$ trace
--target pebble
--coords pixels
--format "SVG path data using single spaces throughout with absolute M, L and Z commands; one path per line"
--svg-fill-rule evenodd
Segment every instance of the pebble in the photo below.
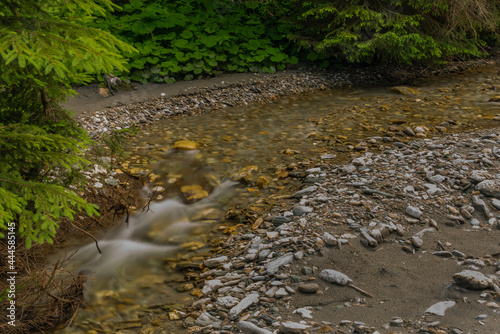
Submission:
M 314 283 L 302 283 L 298 285 L 298 290 L 304 293 L 316 293 L 320 288 L 318 284 Z
M 433 252 L 432 255 L 448 258 L 452 258 L 453 256 L 453 254 L 451 252 L 447 251 L 435 251 L 437 252 Z
M 259 301 L 259 294 L 257 293 L 251 293 L 244 298 L 235 306 L 229 311 L 229 316 L 231 319 L 235 319 L 240 313 L 246 309 L 251 305 Z
M 311 326 L 295 322 L 289 321 L 285 322 L 282 322 L 279 328 L 280 333 L 285 334 L 301 334 L 306 333 L 307 330 L 311 328 Z
M 273 274 L 277 273 L 280 267 L 283 266 L 292 262 L 294 258 L 294 254 L 288 253 L 266 264 L 265 267 L 269 274 Z
M 346 275 L 340 272 L 333 270 L 329 269 L 325 269 L 320 272 L 319 277 L 324 280 L 330 283 L 332 283 L 344 286 L 348 284 L 352 283 L 352 280 Z
M 336 238 L 327 232 L 324 232 L 322 238 L 326 245 L 331 246 L 336 246 L 338 245 L 338 241 L 337 238 Z
M 226 256 L 222 256 L 214 258 L 205 260 L 203 265 L 209 268 L 215 268 L 221 265 L 226 262 L 228 262 L 228 257 Z
M 304 319 L 313 319 L 312 312 L 310 309 L 311 308 L 304 307 L 303 308 L 299 308 L 294 311 L 293 313 L 297 313 L 298 314 Z
M 408 206 L 406 209 L 406 213 L 412 217 L 417 218 L 417 219 L 421 217 L 422 213 L 418 208 L 412 206 Z
M 239 321 L 237 328 L 242 332 L 245 334 L 272 334 L 272 332 L 266 329 L 261 328 L 250 322 L 244 321 Z
M 306 188 L 305 188 L 297 192 L 293 195 L 293 197 L 298 198 L 300 198 L 306 195 L 311 194 L 311 193 L 316 191 L 319 188 L 316 186 L 311 186 Z
M 313 208 L 305 206 L 297 206 L 292 209 L 292 211 L 294 216 L 301 216 L 305 214 L 313 212 Z
M 217 328 L 218 327 L 222 324 L 221 320 L 211 315 L 207 312 L 204 312 L 196 319 L 195 324 L 199 326 L 212 326 Z

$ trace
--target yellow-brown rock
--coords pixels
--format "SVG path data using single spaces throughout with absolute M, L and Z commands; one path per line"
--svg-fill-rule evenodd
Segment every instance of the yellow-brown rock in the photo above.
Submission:
M 240 171 L 232 175 L 232 178 L 236 181 L 242 181 L 242 179 L 249 180 L 249 176 L 255 172 L 258 171 L 258 166 L 252 165 L 251 165 L 244 168 Z
M 415 89 L 415 88 L 404 86 L 397 86 L 395 87 L 390 88 L 390 89 L 391 92 L 404 95 L 413 95 L 418 94 L 418 90 Z
M 199 144 L 195 142 L 188 140 L 179 140 L 181 141 L 176 141 L 173 146 L 173 149 L 182 151 L 186 151 L 195 150 L 198 148 Z
M 181 191 L 185 198 L 189 201 L 193 201 L 198 200 L 204 198 L 208 196 L 208 192 L 201 187 L 200 185 L 187 185 L 181 187 Z
M 256 182 L 256 186 L 260 188 L 267 188 L 269 185 L 270 181 L 264 176 L 259 176 Z
M 500 102 L 500 95 L 496 95 L 498 96 L 494 96 L 488 100 L 490 101 L 488 102 Z

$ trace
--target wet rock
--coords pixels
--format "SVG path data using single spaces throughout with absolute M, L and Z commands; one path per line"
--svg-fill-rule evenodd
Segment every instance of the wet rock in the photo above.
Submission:
M 487 180 L 483 181 L 478 184 L 477 183 L 476 189 L 478 190 L 485 195 L 491 197 L 500 198 L 500 179 L 496 179 L 494 180 Z
M 408 127 L 403 130 L 403 131 L 406 135 L 414 137 L 415 135 L 416 137 L 416 135 L 412 128 Z
M 319 289 L 320 288 L 318 284 L 314 283 L 302 283 L 298 285 L 298 290 L 305 293 L 316 293 Z
M 280 333 L 285 334 L 302 334 L 306 332 L 311 326 L 295 322 L 288 321 L 281 323 L 281 324 L 279 328 Z
M 257 178 L 256 185 L 257 187 L 262 188 L 267 188 L 269 186 L 270 182 L 265 176 L 260 176 Z
M 391 92 L 403 95 L 415 95 L 419 92 L 414 88 L 406 86 L 397 86 L 395 87 L 391 87 L 390 90 Z
M 280 267 L 284 265 L 288 264 L 292 262 L 294 258 L 294 255 L 290 253 L 286 253 L 288 254 L 283 255 L 275 260 L 266 264 L 265 267 L 269 274 L 273 274 L 277 273 Z
M 489 99 L 488 101 L 491 102 L 500 102 L 500 95 L 496 96 L 494 96 Z
M 199 144 L 195 142 L 188 140 L 181 140 L 175 142 L 172 148 L 176 150 L 182 151 L 186 151 L 195 150 L 198 148 Z
M 199 185 L 187 185 L 181 187 L 181 191 L 187 201 L 194 201 L 202 199 L 208 196 L 208 192 L 205 190 Z
M 444 316 L 446 311 L 450 308 L 457 304 L 456 303 L 455 301 L 445 301 L 434 304 L 425 311 L 425 313 L 441 316 Z
M 319 277 L 324 280 L 330 283 L 337 284 L 343 286 L 350 284 L 352 281 L 348 276 L 340 272 L 333 270 L 329 269 L 325 269 L 320 272 Z
M 272 332 L 266 329 L 261 328 L 250 322 L 244 321 L 240 321 L 238 324 L 237 328 L 242 332 L 245 334 L 272 334 Z
M 305 214 L 313 212 L 313 210 L 311 207 L 303 206 L 297 206 L 292 209 L 292 211 L 294 216 L 301 216 Z
M 229 311 L 229 316 L 231 319 L 235 319 L 240 313 L 246 309 L 251 305 L 259 301 L 259 294 L 257 293 L 251 293 L 244 298 L 235 306 Z
M 453 278 L 456 284 L 462 287 L 477 290 L 485 289 L 491 287 L 493 283 L 492 280 L 480 272 L 472 270 L 465 270 L 461 272 L 454 274 Z

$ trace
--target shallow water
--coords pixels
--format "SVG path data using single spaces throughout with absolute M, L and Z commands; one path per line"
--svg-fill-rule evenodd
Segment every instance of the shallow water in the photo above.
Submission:
M 207 232 L 223 219 L 222 204 L 227 202 L 247 204 L 262 196 L 285 191 L 298 183 L 282 174 L 290 164 L 312 162 L 340 163 L 367 149 L 383 149 L 391 146 L 394 140 L 406 142 L 416 138 L 397 134 L 407 127 L 424 129 L 422 137 L 433 137 L 445 133 L 499 126 L 500 102 L 487 102 L 494 96 L 500 95 L 500 74 L 495 66 L 486 66 L 460 74 L 420 80 L 416 84 L 414 94 L 402 95 L 383 88 L 326 91 L 281 99 L 269 104 L 228 108 L 188 117 L 177 116 L 153 124 L 129 141 L 126 148 L 127 156 L 121 170 L 134 174 L 148 174 L 153 181 L 145 190 L 146 196 L 161 187 L 149 210 L 133 217 L 127 226 L 99 241 L 104 253 L 98 254 L 94 244 L 83 247 L 75 256 L 75 270 L 90 270 L 97 274 L 89 308 L 81 311 L 75 326 L 64 331 L 68 333 L 86 333 L 89 328 L 115 332 L 118 324 L 146 316 L 151 318 L 164 316 L 164 309 L 151 309 L 152 305 L 166 305 L 185 302 L 191 296 L 177 293 L 175 289 L 183 284 L 183 275 L 171 269 L 176 262 L 187 260 L 195 263 L 209 254 Z M 245 185 L 239 195 L 218 192 L 223 179 L 239 179 L 246 171 L 250 177 L 243 177 Z M 183 192 L 183 186 L 193 186 L 212 194 L 208 199 L 185 205 L 187 197 Z M 182 154 L 171 150 L 175 142 L 184 139 L 199 143 L 199 150 Z M 258 186 L 259 175 L 269 181 L 269 186 Z M 168 329 L 168 319 L 154 328 Z

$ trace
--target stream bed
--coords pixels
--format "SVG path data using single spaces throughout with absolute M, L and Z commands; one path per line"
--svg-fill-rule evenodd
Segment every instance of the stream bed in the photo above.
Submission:
M 224 232 L 231 233 L 234 219 L 230 222 L 226 211 L 244 213 L 242 208 L 251 207 L 253 212 L 265 212 L 277 204 L 264 200 L 284 198 L 300 186 L 300 177 L 292 172 L 297 164 L 341 164 L 368 151 L 379 151 L 420 138 L 426 138 L 500 125 L 500 75 L 496 67 L 490 65 L 457 74 L 421 80 L 411 87 L 402 87 L 322 91 L 279 99 L 272 103 L 234 107 L 188 116 L 176 116 L 153 123 L 129 140 L 125 146 L 126 156 L 114 173 L 124 173 L 149 180 L 143 190 L 146 201 L 151 200 L 146 210 L 139 210 L 118 232 L 105 236 L 101 242 L 104 253 L 113 254 L 104 261 L 92 244 L 81 248 L 76 255 L 75 270 L 86 270 L 98 274 L 89 289 L 87 307 L 82 307 L 72 326 L 60 333 L 182 333 L 175 322 L 182 314 L 183 305 L 192 303 L 197 295 L 195 287 L 186 281 L 180 267 L 199 266 L 204 258 L 213 256 L 212 252 Z

